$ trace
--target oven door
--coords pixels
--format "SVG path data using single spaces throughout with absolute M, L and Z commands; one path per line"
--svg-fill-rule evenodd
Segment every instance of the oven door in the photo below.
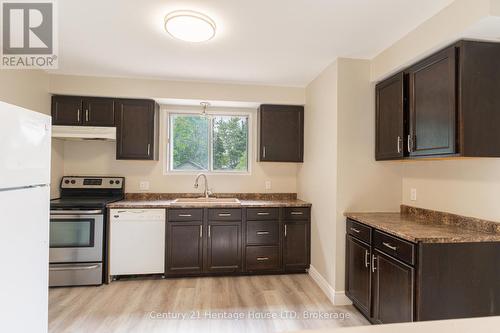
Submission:
M 102 210 L 58 210 L 52 210 L 50 218 L 50 246 L 49 259 L 50 263 L 94 262 L 102 261 L 103 243 L 103 224 L 104 216 Z

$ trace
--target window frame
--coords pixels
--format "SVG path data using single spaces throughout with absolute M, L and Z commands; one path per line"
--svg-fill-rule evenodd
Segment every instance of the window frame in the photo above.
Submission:
M 211 117 L 209 128 L 209 170 L 174 170 L 172 167 L 172 139 L 171 141 L 172 128 L 171 115 L 192 116 L 201 115 L 200 107 L 167 106 L 162 111 L 163 116 L 161 132 L 165 139 L 162 140 L 163 160 L 163 165 L 164 175 L 195 175 L 202 173 L 209 175 L 252 175 L 254 132 L 253 117 L 256 110 L 243 108 L 216 108 L 212 107 L 207 113 L 208 116 L 232 116 L 247 117 L 248 121 L 247 126 L 248 130 L 247 143 L 247 170 L 243 171 L 213 170 L 213 122 Z

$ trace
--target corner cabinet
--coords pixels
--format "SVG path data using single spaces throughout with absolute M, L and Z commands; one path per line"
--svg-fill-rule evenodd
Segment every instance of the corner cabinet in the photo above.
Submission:
M 303 162 L 304 132 L 304 106 L 280 105 L 260 105 L 258 113 L 259 143 L 259 161 L 266 162 Z
M 158 125 L 159 109 L 158 104 L 151 100 L 119 99 L 121 100 L 115 100 L 114 105 L 116 112 L 117 140 L 117 146 L 116 155 L 117 159 L 132 160 L 158 160 Z
M 497 88 L 500 84 L 500 43 L 469 41 L 460 41 L 415 64 L 400 73 L 377 84 L 376 89 L 376 147 L 375 152 L 376 160 L 383 160 L 430 157 L 500 157 L 500 146 L 492 143 L 500 141 L 500 133 L 494 125 L 500 122 L 500 95 Z

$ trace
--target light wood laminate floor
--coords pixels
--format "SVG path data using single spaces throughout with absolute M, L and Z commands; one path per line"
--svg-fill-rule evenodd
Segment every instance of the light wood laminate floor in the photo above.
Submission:
M 364 325 L 369 323 L 351 306 L 333 306 L 312 279 L 307 274 L 290 275 L 186 278 L 168 279 L 136 279 L 116 281 L 108 285 L 94 287 L 52 288 L 49 292 L 49 332 L 212 332 L 216 333 L 231 332 L 279 332 L 330 327 L 338 327 Z M 307 318 L 308 315 L 324 316 L 322 318 Z M 261 316 L 276 317 L 268 319 L 256 319 Z M 180 316 L 185 316 L 184 319 L 174 319 Z M 236 316 L 240 319 L 232 319 Z

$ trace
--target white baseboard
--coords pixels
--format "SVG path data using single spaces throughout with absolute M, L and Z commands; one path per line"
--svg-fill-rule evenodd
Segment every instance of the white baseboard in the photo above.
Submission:
M 352 303 L 345 294 L 345 291 L 335 291 L 334 289 L 320 273 L 311 265 L 308 272 L 311 277 L 325 294 L 330 301 L 334 305 L 351 305 Z

